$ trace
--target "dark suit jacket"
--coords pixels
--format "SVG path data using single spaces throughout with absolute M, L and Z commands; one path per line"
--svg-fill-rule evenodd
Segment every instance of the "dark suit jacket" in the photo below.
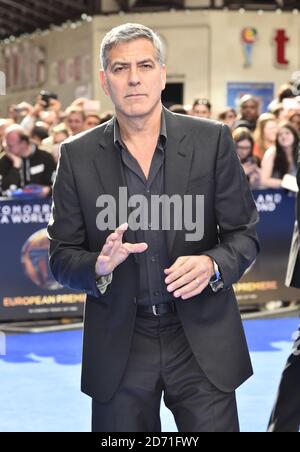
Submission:
M 299 233 L 300 219 L 300 190 L 297 197 L 297 201 L 296 220 L 292 240 L 287 271 L 286 279 L 285 283 L 288 287 L 292 287 L 300 289 L 300 237 Z M 300 187 L 300 146 L 299 148 L 298 159 L 297 182 L 299 189 Z
M 176 301 L 178 313 L 191 347 L 202 369 L 213 384 L 225 392 L 231 392 L 252 375 L 252 368 L 235 295 L 231 286 L 237 282 L 256 257 L 259 247 L 255 228 L 258 216 L 244 173 L 237 157 L 228 127 L 212 121 L 198 119 L 174 114 L 165 110 L 168 139 L 165 158 L 165 194 L 170 195 L 205 194 L 205 237 L 199 242 L 186 242 L 185 235 L 188 231 L 167 231 L 167 243 L 172 263 L 180 256 L 207 254 L 214 258 L 220 267 L 226 288 L 215 295 L 209 287 L 200 295 L 188 301 Z M 100 194 L 112 194 L 117 201 L 119 186 L 127 186 L 122 177 L 120 152 L 113 145 L 113 122 L 111 121 L 62 145 L 60 162 L 54 189 L 54 201 L 53 216 L 48 229 L 51 244 L 50 253 L 50 264 L 54 276 L 61 284 L 87 293 L 84 334 L 83 357 L 82 391 L 101 402 L 109 401 L 118 387 L 127 362 L 136 317 L 137 265 L 132 255 L 114 271 L 113 283 L 105 296 L 100 296 L 95 283 L 95 265 L 97 257 L 111 231 L 100 232 L 96 226 L 97 207 L 96 200 Z M 134 233 L 128 230 L 124 237 L 124 241 L 135 242 Z

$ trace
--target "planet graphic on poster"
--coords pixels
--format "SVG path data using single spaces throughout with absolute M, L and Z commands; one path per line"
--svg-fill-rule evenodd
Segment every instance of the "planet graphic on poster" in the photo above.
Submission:
M 58 290 L 62 287 L 60 284 L 56 282 L 51 272 L 48 261 L 49 244 L 49 240 L 47 236 L 47 229 L 42 229 L 30 236 L 24 245 L 21 252 L 21 261 L 25 275 L 36 285 L 44 289 L 53 291 Z

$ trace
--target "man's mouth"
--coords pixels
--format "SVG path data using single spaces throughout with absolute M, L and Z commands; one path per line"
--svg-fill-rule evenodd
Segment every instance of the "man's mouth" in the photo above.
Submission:
M 130 94 L 125 96 L 127 97 L 125 98 L 133 98 L 140 97 L 144 97 L 147 95 L 145 94 Z

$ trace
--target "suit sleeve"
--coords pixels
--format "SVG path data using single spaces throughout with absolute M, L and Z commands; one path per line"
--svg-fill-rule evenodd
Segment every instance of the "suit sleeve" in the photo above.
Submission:
M 214 248 L 205 253 L 214 259 L 217 263 L 219 267 L 224 281 L 225 287 L 229 287 L 240 279 L 249 266 L 254 262 L 259 251 L 259 244 L 256 229 L 259 218 L 249 185 L 237 155 L 230 131 L 227 126 L 222 126 L 219 142 L 215 178 L 216 183 L 215 196 L 215 213 L 219 229 L 219 244 Z
M 96 297 L 101 297 L 96 285 L 95 269 L 98 253 L 88 251 L 85 227 L 70 161 L 66 147 L 62 144 L 61 151 L 61 155 L 58 167 L 56 178 L 53 189 L 53 202 L 51 219 L 48 226 L 48 236 L 50 240 L 50 267 L 54 277 L 61 284 L 75 290 L 81 291 Z
M 45 153 L 45 166 L 44 181 L 44 185 L 47 186 L 52 186 L 53 184 L 54 176 L 55 178 L 56 165 L 55 161 L 52 155 L 47 153 L 46 155 Z

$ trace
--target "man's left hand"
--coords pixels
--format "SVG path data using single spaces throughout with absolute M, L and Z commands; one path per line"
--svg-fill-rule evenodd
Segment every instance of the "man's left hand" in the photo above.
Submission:
M 200 294 L 208 285 L 210 280 L 214 274 L 214 264 L 212 258 L 208 256 L 202 255 L 200 256 L 187 256 L 179 257 L 171 267 L 165 270 L 166 277 L 165 281 L 167 285 L 167 290 L 173 293 L 174 297 L 186 300 Z

